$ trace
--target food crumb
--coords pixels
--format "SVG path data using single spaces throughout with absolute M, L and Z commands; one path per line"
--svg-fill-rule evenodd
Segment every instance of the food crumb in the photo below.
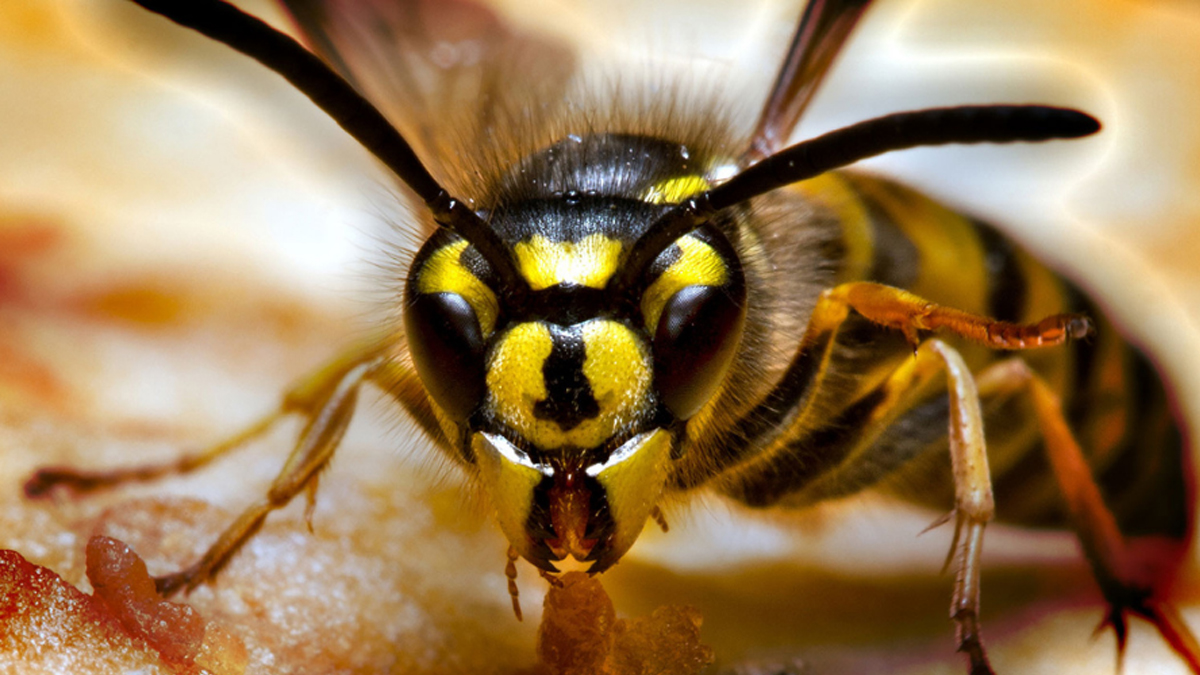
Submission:
M 546 595 L 542 622 L 538 632 L 537 648 L 540 671 L 555 675 L 694 675 L 714 661 L 713 650 L 699 641 L 702 618 L 696 609 L 684 606 L 662 606 L 648 616 L 629 620 L 617 619 L 612 602 L 598 579 L 581 572 L 571 572 L 562 576 Z
M 165 661 L 189 668 L 195 667 L 216 675 L 238 675 L 246 670 L 247 652 L 241 641 L 212 622 L 208 622 L 190 606 L 166 601 L 160 597 L 143 561 L 129 546 L 118 540 L 102 536 L 93 536 L 87 544 L 87 576 L 94 589 L 94 598 L 134 637 L 143 640 L 158 652 Z

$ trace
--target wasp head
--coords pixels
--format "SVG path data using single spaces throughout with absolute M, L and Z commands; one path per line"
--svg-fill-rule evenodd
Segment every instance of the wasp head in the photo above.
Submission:
M 619 143 L 638 143 L 637 139 L 604 137 L 580 144 L 594 155 L 571 163 L 558 156 L 541 185 L 551 185 L 565 175 L 586 189 L 529 194 L 489 211 L 490 222 L 511 255 L 495 261 L 452 232 L 440 231 L 419 251 L 409 275 L 404 312 L 406 334 L 413 362 L 448 435 L 486 490 L 503 530 L 518 553 L 542 569 L 554 571 L 553 561 L 569 557 L 591 562 L 592 573 L 609 568 L 632 546 L 663 493 L 678 456 L 678 436 L 684 425 L 719 390 L 740 339 L 745 316 L 744 282 L 735 251 L 718 225 L 707 224 L 681 237 L 659 255 L 632 286 L 614 283 L 639 234 L 667 208 L 657 200 L 667 186 L 703 184 L 671 172 L 648 178 L 632 188 L 603 190 L 607 177 L 588 174 L 610 151 L 622 159 L 629 153 Z

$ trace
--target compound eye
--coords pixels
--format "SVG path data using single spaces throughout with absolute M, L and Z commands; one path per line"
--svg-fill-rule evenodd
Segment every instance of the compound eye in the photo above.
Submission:
M 486 386 L 485 377 L 484 342 L 479 321 L 473 309 L 466 299 L 455 293 L 442 292 L 416 295 L 407 303 L 404 313 L 404 322 L 410 353 L 418 374 L 427 391 L 448 416 L 456 422 L 465 422 L 482 402 Z
M 711 397 L 722 380 L 735 353 L 745 319 L 745 298 L 730 292 L 729 287 L 694 285 L 679 290 L 667 302 L 659 319 L 653 342 L 655 361 L 655 384 L 662 401 L 676 418 L 684 420 L 695 414 Z

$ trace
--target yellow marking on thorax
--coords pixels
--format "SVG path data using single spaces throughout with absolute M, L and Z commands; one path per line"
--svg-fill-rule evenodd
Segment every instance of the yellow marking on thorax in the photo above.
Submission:
M 645 292 L 642 297 L 641 306 L 647 330 L 653 335 L 665 305 L 674 294 L 685 287 L 696 285 L 713 286 L 723 285 L 728 277 L 728 270 L 724 260 L 710 245 L 690 235 L 686 235 L 675 242 L 682 252 L 681 257 L 666 269 Z
M 540 290 L 559 284 L 573 284 L 602 289 L 616 270 L 623 245 L 618 241 L 597 233 L 588 236 L 576 242 L 553 242 L 539 235 L 532 236 L 529 240 L 518 243 L 514 247 L 518 268 L 529 283 L 532 290 Z
M 552 353 L 553 343 L 549 329 L 540 322 L 525 322 L 517 325 L 500 337 L 489 363 L 486 378 L 489 404 L 497 415 L 522 436 L 536 443 L 535 430 L 540 421 L 534 418 L 534 405 L 546 397 L 547 393 L 542 369 L 545 361 Z
M 845 252 L 838 278 L 838 283 L 865 279 L 874 260 L 874 234 L 870 223 L 868 211 L 857 193 L 842 174 L 830 172 L 795 184 L 792 188 L 802 193 L 810 200 L 833 210 L 839 221 Z
M 419 294 L 430 294 L 444 292 L 452 293 L 462 296 L 473 309 L 484 337 L 489 336 L 494 328 L 498 312 L 498 303 L 492 290 L 459 262 L 461 255 L 469 243 L 465 241 L 458 241 L 442 247 L 432 254 L 425 263 L 418 277 L 417 290 Z
M 642 201 L 653 204 L 675 204 L 709 189 L 711 184 L 701 175 L 689 175 L 671 178 L 659 182 L 650 187 L 642 196 Z
M 569 431 L 563 431 L 556 422 L 537 418 L 534 413 L 535 405 L 548 396 L 542 367 L 554 347 L 549 329 L 538 321 L 516 325 L 500 339 L 489 363 L 487 377 L 489 404 L 496 415 L 519 435 L 540 448 L 548 450 L 566 446 L 589 448 L 599 446 L 636 419 L 648 402 L 652 378 L 651 360 L 643 341 L 621 323 L 596 318 L 583 325 L 583 338 L 586 354 L 582 368 L 599 408 L 599 416 L 583 421 Z

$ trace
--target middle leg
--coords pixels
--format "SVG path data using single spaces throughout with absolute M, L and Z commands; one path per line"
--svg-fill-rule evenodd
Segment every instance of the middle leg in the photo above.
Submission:
M 835 417 L 801 431 L 793 429 L 782 443 L 766 451 L 767 456 L 737 468 L 726 491 L 748 504 L 765 506 L 784 500 L 792 504 L 809 504 L 843 496 L 876 484 L 916 456 L 935 447 L 948 448 L 954 485 L 954 505 L 949 518 L 955 521 L 955 535 L 948 556 L 956 571 L 950 614 L 956 625 L 958 650 L 967 653 L 973 675 L 991 672 L 982 642 L 979 621 L 981 559 L 984 530 L 993 516 L 994 505 L 980 399 L 970 367 L 956 349 L 939 339 L 930 339 L 920 344 L 913 357 L 903 360 L 878 387 Z M 930 440 L 913 445 L 910 452 L 891 452 L 881 438 L 890 431 L 899 418 L 932 405 L 939 409 L 939 432 L 930 431 Z M 946 397 L 944 407 L 937 406 L 938 397 Z

